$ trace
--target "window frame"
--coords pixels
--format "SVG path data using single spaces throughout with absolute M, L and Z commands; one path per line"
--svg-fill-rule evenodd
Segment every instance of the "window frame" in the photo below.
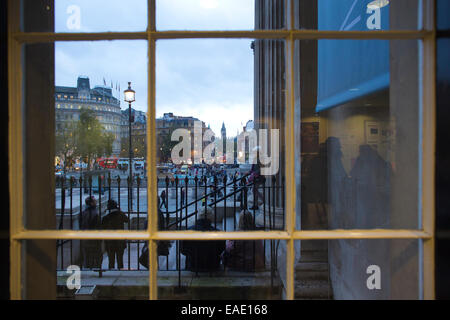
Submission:
M 434 253 L 435 217 L 434 197 L 435 191 L 434 181 L 435 163 L 435 64 L 436 41 L 435 18 L 435 0 L 419 0 L 422 12 L 421 29 L 400 31 L 327 31 L 295 29 L 294 0 L 284 0 L 286 28 L 279 30 L 217 31 L 157 31 L 155 20 L 155 0 L 148 0 L 148 26 L 146 31 L 135 32 L 62 33 L 20 32 L 20 1 L 8 0 L 8 37 L 9 143 L 10 229 L 11 260 L 10 289 L 12 299 L 22 299 L 21 264 L 22 242 L 26 240 L 53 239 L 104 239 L 149 240 L 149 300 L 157 299 L 157 259 L 156 240 L 208 240 L 213 239 L 234 240 L 271 239 L 286 240 L 286 299 L 294 300 L 294 288 L 295 240 L 366 239 L 418 239 L 420 243 L 419 258 L 419 298 L 435 299 Z M 20 52 L 25 44 L 39 42 L 121 40 L 148 40 L 148 65 L 147 158 L 149 167 L 156 167 L 155 70 L 155 44 L 158 39 L 204 39 L 208 38 L 223 39 L 279 39 L 285 41 L 286 63 L 286 156 L 285 188 L 286 206 L 286 229 L 282 231 L 233 232 L 157 231 L 156 170 L 149 170 L 147 197 L 149 222 L 147 231 L 128 231 L 25 230 L 23 222 L 24 200 L 23 147 L 22 103 L 24 99 L 22 88 L 22 64 Z M 296 212 L 295 208 L 296 190 L 294 169 L 295 163 L 294 106 L 295 71 L 294 50 L 295 41 L 306 39 L 416 39 L 420 41 L 420 100 L 421 138 L 418 142 L 420 149 L 419 208 L 421 217 L 418 229 L 379 229 L 315 230 L 309 231 L 295 229 Z

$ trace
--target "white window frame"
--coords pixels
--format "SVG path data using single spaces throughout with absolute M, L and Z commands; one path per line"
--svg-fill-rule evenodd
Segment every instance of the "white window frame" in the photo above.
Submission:
M 149 299 L 157 299 L 157 265 L 156 240 L 204 240 L 215 239 L 230 240 L 273 239 L 286 240 L 286 299 L 294 299 L 294 265 L 295 257 L 294 240 L 343 239 L 418 239 L 423 246 L 421 261 L 421 297 L 425 299 L 434 299 L 435 295 L 434 254 L 435 190 L 434 184 L 435 158 L 435 53 L 436 35 L 434 19 L 435 0 L 425 0 L 419 1 L 422 7 L 422 26 L 421 30 L 395 31 L 337 31 L 295 30 L 294 0 L 285 0 L 287 29 L 278 30 L 222 31 L 157 31 L 155 21 L 155 0 L 148 0 L 148 29 L 142 32 L 55 33 L 20 32 L 20 1 L 8 0 L 8 55 L 9 125 L 9 151 L 11 272 L 10 290 L 12 299 L 21 299 L 21 259 L 22 241 L 27 240 L 50 239 L 105 239 L 148 240 L 150 244 Z M 157 231 L 156 174 L 154 170 L 149 170 L 148 198 L 149 226 L 147 231 L 127 231 L 26 230 L 23 223 L 24 194 L 22 112 L 22 62 L 20 58 L 21 48 L 27 43 L 65 41 L 134 40 L 140 39 L 148 41 L 148 93 L 147 132 L 148 140 L 147 157 L 150 167 L 156 167 L 155 75 L 155 42 L 159 39 L 195 39 L 213 38 L 224 39 L 278 39 L 286 41 L 286 49 L 286 164 L 286 229 L 282 231 L 232 232 Z M 421 52 L 422 57 L 421 70 L 421 99 L 422 139 L 417 143 L 421 143 L 421 186 L 419 184 L 422 222 L 418 230 L 381 229 L 375 230 L 324 230 L 304 231 L 295 229 L 295 195 L 294 152 L 295 146 L 294 121 L 294 41 L 305 39 L 416 39 L 422 41 Z

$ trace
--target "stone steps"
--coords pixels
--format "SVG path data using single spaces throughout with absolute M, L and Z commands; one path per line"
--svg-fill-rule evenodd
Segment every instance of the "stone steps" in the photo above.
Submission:
M 271 284 L 270 271 L 252 273 L 238 272 L 195 273 L 187 271 L 181 271 L 181 287 L 178 286 L 178 272 L 168 271 L 158 271 L 158 299 L 224 299 L 231 300 L 235 299 L 242 300 L 281 299 L 282 295 L 281 285 L 278 278 L 273 280 L 273 287 Z M 91 298 L 96 299 L 148 299 L 148 271 L 109 271 L 104 273 L 103 277 L 99 278 L 96 272 L 83 272 L 81 282 L 83 286 L 95 286 Z M 76 299 L 75 291 L 67 289 L 65 285 L 68 275 L 64 272 L 58 272 L 58 295 L 60 299 Z
M 328 254 L 326 242 L 320 243 L 318 242 L 314 244 L 308 243 L 302 248 L 300 260 L 295 264 L 295 272 L 294 295 L 295 299 L 333 299 L 333 294 L 329 276 Z
M 304 262 L 297 265 L 295 269 L 295 280 L 328 280 L 329 273 L 328 268 L 328 264 L 325 262 Z
M 297 280 L 296 278 L 294 289 L 295 296 L 294 294 L 295 299 L 332 299 L 332 292 L 328 280 L 322 280 L 318 279 L 314 280 L 310 279 L 302 280 Z

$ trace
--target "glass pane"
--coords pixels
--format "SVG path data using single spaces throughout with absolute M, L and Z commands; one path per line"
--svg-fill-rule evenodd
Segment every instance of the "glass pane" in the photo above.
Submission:
M 147 300 L 149 296 L 149 270 L 140 263 L 145 241 L 117 240 L 26 240 L 24 244 L 23 252 L 27 256 L 24 260 L 24 299 L 90 300 Z
M 158 188 L 161 228 L 206 230 L 277 230 L 284 229 L 284 137 L 284 88 L 284 45 L 283 41 L 257 40 L 161 40 L 157 42 L 156 89 L 156 119 Z M 271 73 L 277 82 L 266 86 L 261 82 L 254 82 L 255 71 L 258 75 L 262 72 Z M 259 56 L 273 63 L 273 69 L 254 69 L 257 52 Z M 240 217 L 245 215 L 251 223 L 240 223 Z M 264 49 L 268 53 L 262 57 Z
M 450 100 L 450 67 L 448 63 L 448 56 L 450 56 L 450 38 L 439 38 L 437 41 L 437 72 L 436 95 L 437 93 L 436 118 L 437 123 L 436 132 L 436 201 L 436 286 L 436 299 L 450 299 L 450 276 L 447 271 L 450 267 L 450 258 L 448 254 L 450 247 L 450 218 L 448 209 L 449 205 L 448 189 L 449 183 L 448 178 L 450 174 L 448 165 L 450 158 L 448 151 L 448 146 L 446 138 L 450 136 L 448 121 L 450 114 L 448 107 L 448 103 Z
M 436 9 L 437 29 L 440 30 L 446 30 L 450 29 L 450 22 L 447 16 L 450 8 L 450 4 L 448 1 L 442 0 L 437 0 L 436 3 Z
M 147 41 L 99 41 L 95 42 L 58 42 L 54 44 L 30 44 L 25 47 L 26 111 L 26 146 L 27 150 L 26 185 L 28 198 L 25 223 L 29 229 L 143 229 L 147 220 L 146 123 L 147 95 Z M 128 103 L 123 101 L 123 92 L 128 86 L 128 80 L 136 93 L 136 100 L 132 105 L 130 122 Z M 118 209 L 124 213 L 108 222 L 105 217 Z M 128 166 L 131 154 L 132 166 Z M 126 64 L 117 63 L 126 60 Z M 134 178 L 129 181 L 130 174 Z M 130 155 L 130 141 L 132 146 Z
M 406 240 L 391 240 L 387 239 L 377 240 L 360 239 L 362 240 L 303 240 L 295 242 L 296 252 L 296 257 L 294 270 L 295 274 L 295 299 L 305 300 L 310 299 L 359 300 L 389 300 L 406 299 L 413 300 L 422 298 L 421 287 L 421 275 L 422 263 L 420 254 L 422 243 L 416 239 Z
M 366 31 L 389 30 L 408 30 L 420 29 L 422 25 L 420 21 L 422 16 L 421 7 L 422 0 L 397 0 L 395 1 L 385 0 L 301 0 L 295 2 L 296 28 L 303 29 L 309 29 L 325 31 Z M 266 11 L 270 14 L 270 9 Z
M 300 57 L 297 61 L 296 72 L 297 79 L 296 110 L 300 110 L 300 118 L 297 124 L 297 146 L 296 153 L 301 162 L 296 162 L 297 184 L 302 196 L 297 199 L 298 228 L 306 230 L 316 229 L 391 228 L 420 228 L 419 188 L 420 184 L 420 127 L 419 70 L 419 42 L 415 40 L 319 40 L 319 41 L 297 41 L 296 50 Z
M 283 0 L 277 0 L 265 1 L 265 8 L 270 8 L 274 17 L 271 21 L 270 27 L 263 27 L 261 23 L 263 17 L 258 16 L 258 11 L 255 11 L 255 1 L 251 0 L 246 1 L 232 0 L 157 0 L 156 3 L 156 24 L 158 30 L 242 30 L 265 29 L 280 29 L 285 27 L 284 18 L 285 13 Z M 256 1 L 256 7 L 260 1 Z
M 236 241 L 210 240 L 206 241 L 174 241 L 169 253 L 165 256 L 159 253 L 158 280 L 158 299 L 210 299 L 245 300 L 282 299 L 282 278 L 281 274 L 285 269 L 285 241 L 263 240 Z
M 147 26 L 147 0 L 130 0 L 126 2 L 115 0 L 100 0 L 95 1 L 83 0 L 71 1 L 73 0 L 57 0 L 53 1 L 33 0 L 26 0 L 24 3 L 24 23 L 23 27 L 25 32 L 49 32 L 80 33 L 103 32 L 113 31 L 118 32 L 146 31 Z

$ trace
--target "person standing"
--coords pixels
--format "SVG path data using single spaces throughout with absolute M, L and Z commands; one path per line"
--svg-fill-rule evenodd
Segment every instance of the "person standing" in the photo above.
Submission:
M 185 200 L 185 194 L 184 189 L 182 186 L 180 191 L 181 195 L 181 206 L 184 206 Z
M 208 272 L 218 270 L 220 267 L 221 255 L 225 248 L 225 240 L 219 240 L 197 241 L 195 240 L 182 240 L 180 243 L 180 253 L 186 256 L 185 265 L 185 269 L 189 271 L 198 272 Z M 212 209 L 208 207 L 202 209 L 197 221 L 194 226 L 192 226 L 187 230 L 206 231 L 221 231 L 212 225 Z
M 258 205 L 259 203 L 258 202 L 263 200 L 260 200 L 264 198 L 264 197 L 258 188 L 262 187 L 265 181 L 265 178 L 261 173 L 259 164 L 253 164 L 251 168 L 250 175 L 248 181 L 253 184 L 253 185 L 252 189 L 254 198 L 253 201 L 253 206 L 249 209 L 253 210 L 257 210 L 259 209 Z
M 167 198 L 165 190 L 163 190 L 160 195 L 160 201 L 161 199 L 159 207 L 160 209 L 164 204 L 164 206 L 167 210 L 167 204 L 166 200 Z
M 118 208 L 116 201 L 112 200 L 108 200 L 107 209 L 110 213 L 104 217 L 102 221 L 102 225 L 103 229 L 110 230 L 123 230 L 125 223 L 128 223 L 129 221 L 128 217 Z M 109 264 L 109 269 L 114 269 L 115 265 L 115 261 L 117 258 L 117 263 L 118 269 L 123 269 L 123 257 L 124 251 L 126 247 L 126 240 L 105 240 L 105 248 L 107 252 L 108 256 Z
M 90 269 L 95 268 L 100 268 L 102 260 L 101 240 L 85 240 L 81 242 L 83 254 L 83 266 Z M 80 222 L 80 230 L 99 230 L 101 225 L 99 216 L 97 212 L 97 204 L 96 200 L 94 196 L 90 196 L 85 199 L 86 209 L 81 213 Z
M 264 245 L 262 240 L 227 240 L 225 250 L 222 255 L 223 263 L 228 269 L 237 271 L 252 272 L 262 270 L 264 267 L 264 261 L 265 257 L 264 250 Z M 239 220 L 239 230 L 244 231 L 255 230 L 255 223 L 251 213 L 245 210 L 241 212 Z

